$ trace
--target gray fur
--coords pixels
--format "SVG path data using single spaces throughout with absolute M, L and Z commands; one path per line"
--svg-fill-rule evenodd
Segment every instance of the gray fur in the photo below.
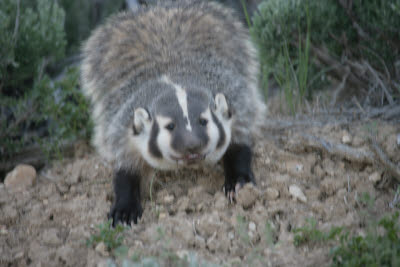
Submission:
M 147 109 L 152 117 L 160 112 L 169 112 L 162 104 L 162 99 L 171 89 L 169 85 L 162 81 L 161 77 L 166 74 L 175 83 L 186 89 L 189 95 L 199 90 L 204 98 L 197 106 L 189 100 L 189 114 L 199 113 L 204 105 L 212 104 L 214 96 L 218 93 L 224 93 L 233 118 L 232 129 L 232 143 L 252 145 L 252 139 L 259 129 L 260 123 L 264 118 L 266 110 L 263 98 L 257 89 L 258 63 L 254 48 L 249 39 L 248 32 L 233 15 L 232 11 L 218 4 L 206 1 L 178 1 L 174 3 L 163 4 L 150 8 L 140 8 L 134 12 L 122 13 L 114 16 L 96 30 L 83 47 L 82 82 L 84 92 L 90 99 L 94 107 L 93 116 L 95 124 L 94 144 L 102 155 L 115 163 L 117 168 L 140 168 L 144 162 L 138 153 L 126 145 L 128 136 L 133 133 L 133 116 L 136 108 L 143 107 Z

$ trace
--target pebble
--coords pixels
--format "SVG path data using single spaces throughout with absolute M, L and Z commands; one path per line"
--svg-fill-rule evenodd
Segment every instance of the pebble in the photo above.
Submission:
M 244 209 L 247 209 L 253 206 L 257 199 L 259 195 L 259 193 L 258 189 L 251 184 L 247 183 L 240 189 L 236 193 L 236 198 L 237 204 L 241 205 Z
M 345 144 L 350 144 L 352 140 L 350 135 L 348 133 L 344 133 L 342 137 L 342 143 Z
M 218 191 L 215 195 L 215 205 L 214 205 L 217 210 L 221 210 L 222 211 L 226 209 L 229 203 L 228 204 L 228 199 L 223 193 L 219 192 Z
M 294 198 L 299 200 L 304 203 L 307 202 L 307 198 L 306 197 L 302 191 L 298 186 L 293 184 L 289 186 L 289 192 Z
M 8 233 L 8 231 L 5 225 L 0 225 L 0 235 L 7 235 Z
M 368 179 L 375 184 L 379 182 L 382 178 L 381 174 L 378 172 L 373 172 L 369 177 Z
M 14 192 L 19 192 L 27 190 L 35 184 L 37 175 L 36 172 L 35 168 L 29 165 L 24 164 L 20 164 L 15 167 L 12 171 L 7 174 L 5 180 L 4 179 L 4 184 L 7 190 Z
M 164 202 L 164 204 L 172 204 L 174 200 L 174 195 L 169 195 L 165 196 L 163 200 Z
M 176 253 L 177 256 L 181 259 L 188 259 L 189 255 L 189 251 L 185 250 L 178 250 Z
M 100 242 L 96 247 L 95 250 L 101 254 L 103 256 L 108 256 L 109 254 L 107 250 L 106 246 L 104 242 Z
M 167 216 L 168 215 L 164 212 L 161 212 L 159 215 L 159 219 L 165 219 Z
M 58 237 L 58 230 L 55 228 L 45 230 L 42 234 L 42 239 L 44 244 L 52 246 L 56 246 L 62 244 L 62 240 Z
M 230 231 L 228 234 L 228 238 L 232 240 L 235 238 L 235 235 L 233 231 Z
M 16 253 L 14 257 L 15 260 L 23 258 L 24 254 L 24 253 L 25 252 L 21 251 L 17 253 Z
M 273 188 L 267 188 L 265 192 L 264 193 L 264 199 L 269 200 L 276 200 L 279 196 L 279 191 L 277 189 Z
M 249 226 L 248 226 L 250 231 L 256 231 L 256 224 L 255 223 L 251 221 L 250 223 L 249 221 Z
M 290 162 L 286 162 L 286 167 L 288 171 L 297 172 L 302 172 L 304 169 L 304 165 L 301 163 L 297 161 L 288 161 Z

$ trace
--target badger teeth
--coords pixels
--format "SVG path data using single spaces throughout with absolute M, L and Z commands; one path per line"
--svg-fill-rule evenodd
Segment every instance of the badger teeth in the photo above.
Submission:
M 185 157 L 190 160 L 201 158 L 200 157 L 200 155 L 198 154 L 190 154 Z

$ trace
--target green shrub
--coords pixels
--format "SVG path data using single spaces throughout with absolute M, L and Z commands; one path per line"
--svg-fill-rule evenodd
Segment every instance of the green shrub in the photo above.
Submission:
M 109 15 L 118 11 L 123 7 L 124 0 L 89 1 L 75 0 L 61 0 L 60 5 L 64 8 L 66 15 L 65 24 L 65 28 L 68 45 L 67 49 L 69 54 L 79 52 L 81 42 L 87 38 L 94 27 L 105 20 Z
M 103 223 L 96 226 L 98 230 L 96 234 L 91 235 L 91 236 L 86 242 L 87 246 L 95 246 L 102 241 L 106 247 L 108 251 L 112 251 L 118 255 L 119 253 L 126 254 L 127 252 L 127 247 L 123 245 L 124 236 L 124 232 L 129 228 L 120 224 L 116 224 L 115 228 L 111 226 L 112 220 Z
M 63 58 L 66 44 L 64 26 L 65 13 L 56 1 L 48 0 L 22 1 L 10 0 L 1 0 L 0 5 L 0 86 L 1 93 L 13 96 L 22 96 L 26 88 L 30 88 L 36 81 L 41 79 L 46 67 L 57 60 Z
M 251 34 L 259 49 L 263 87 L 267 91 L 269 79 L 273 78 L 278 81 L 281 88 L 290 83 L 291 90 L 300 90 L 299 81 L 293 84 L 293 80 L 308 72 L 305 83 L 307 90 L 305 97 L 310 97 L 313 91 L 326 85 L 325 74 L 336 66 L 325 66 L 311 57 L 309 62 L 305 62 L 304 55 L 310 52 L 311 47 L 324 48 L 338 63 L 342 60 L 368 61 L 373 68 L 383 73 L 389 72 L 395 80 L 395 62 L 399 59 L 400 27 L 400 18 L 399 14 L 400 0 L 386 1 L 375 0 L 369 1 L 358 0 L 352 1 L 352 8 L 346 8 L 340 5 L 339 1 L 331 0 L 323 1 L 301 0 L 265 0 L 258 6 L 258 12 L 252 18 Z M 307 48 L 307 37 L 310 37 L 310 47 Z M 302 99 L 301 92 L 293 95 Z
M 342 231 L 342 227 L 332 227 L 328 233 L 318 230 L 316 226 L 317 222 L 314 218 L 309 218 L 306 225 L 302 227 L 297 228 L 292 231 L 295 233 L 294 240 L 294 245 L 299 246 L 305 244 L 314 245 L 312 244 L 322 243 L 330 240 L 334 240 Z
M 79 139 L 88 139 L 91 132 L 91 126 L 88 113 L 88 104 L 79 90 L 79 74 L 76 68 L 68 68 L 53 81 L 49 74 L 48 67 L 64 58 L 66 44 L 64 26 L 65 11 L 53 0 L 18 1 L 14 0 L 2 0 L 0 4 L 0 142 L 0 157 L 2 162 L 7 161 L 22 150 L 28 148 L 38 148 L 48 153 L 58 152 L 63 145 Z M 12 166 L 6 167 L 0 171 L 5 171 Z
M 2 96 L 0 99 L 0 105 L 4 111 L 0 116 L 0 125 L 1 129 L 0 140 L 0 156 L 4 161 L 28 146 L 39 144 L 41 149 L 49 155 L 59 151 L 60 148 L 67 142 L 72 142 L 79 139 L 86 139 L 90 138 L 92 126 L 89 119 L 89 108 L 88 103 L 79 90 L 79 71 L 75 68 L 70 68 L 60 81 L 52 82 L 46 74 L 40 81 L 35 83 L 31 89 L 26 91 L 22 97 L 16 98 L 8 96 Z
M 332 266 L 350 266 L 354 267 L 363 266 L 400 266 L 400 234 L 399 213 L 397 212 L 389 216 L 387 216 L 381 219 L 378 224 L 369 230 L 365 236 L 358 235 L 351 237 L 347 234 L 343 234 L 340 238 L 340 245 L 333 248 L 332 253 L 333 259 Z M 383 233 L 378 233 L 378 227 L 382 227 Z

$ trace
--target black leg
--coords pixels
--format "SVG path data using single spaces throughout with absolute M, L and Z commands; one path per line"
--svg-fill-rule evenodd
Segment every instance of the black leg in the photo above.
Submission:
M 225 175 L 225 179 L 224 188 L 225 194 L 229 197 L 231 202 L 234 195 L 236 185 L 242 186 L 246 183 L 252 182 L 251 183 L 255 184 L 255 181 L 253 173 L 251 169 L 252 152 L 250 147 L 246 145 L 232 144 L 228 149 L 224 156 L 223 160 Z
M 113 226 L 119 223 L 126 223 L 130 225 L 132 221 L 136 224 L 138 220 L 141 216 L 143 211 L 141 206 L 140 197 L 140 176 L 136 173 L 124 170 L 120 170 L 115 173 L 114 184 L 115 199 L 110 211 L 108 218 L 113 220 Z

